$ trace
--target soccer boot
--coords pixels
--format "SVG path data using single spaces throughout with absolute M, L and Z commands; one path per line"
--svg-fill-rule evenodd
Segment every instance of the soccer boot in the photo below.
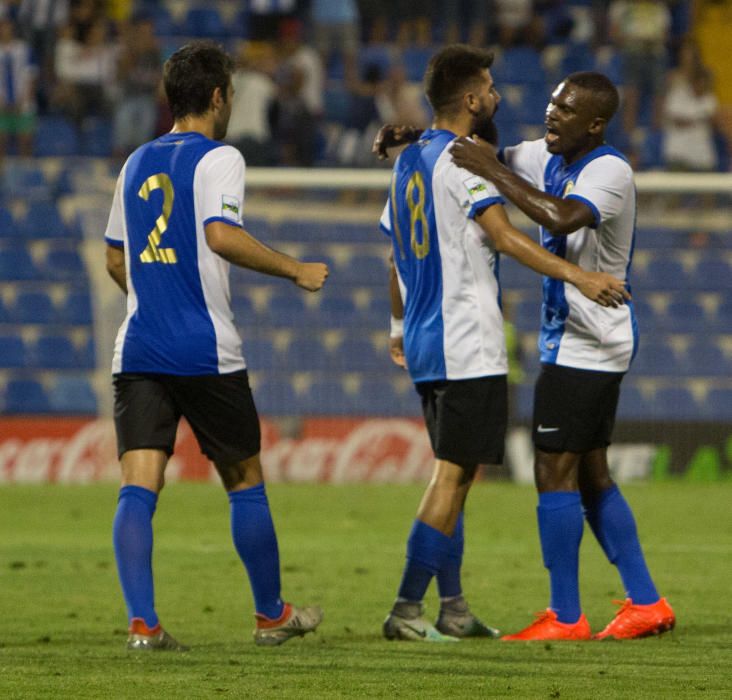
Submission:
M 563 623 L 558 621 L 556 613 L 551 608 L 537 614 L 534 622 L 520 632 L 510 635 L 506 635 L 500 638 L 504 641 L 582 641 L 591 639 L 591 632 L 589 624 L 583 613 L 576 623 Z
M 164 630 L 159 623 L 154 628 L 149 628 L 142 618 L 133 618 L 130 623 L 127 644 L 127 650 L 172 651 L 187 652 L 190 648 L 180 643 Z
M 606 639 L 634 639 L 661 634 L 674 628 L 676 620 L 673 610 L 666 600 L 662 598 L 655 603 L 646 605 L 635 605 L 629 597 L 624 602 L 614 601 L 621 607 L 612 621 L 600 632 L 593 636 L 593 639 L 601 640 Z
M 389 640 L 417 641 L 430 642 L 455 642 L 459 641 L 456 637 L 443 634 L 436 629 L 427 619 L 422 616 L 423 611 L 420 603 L 397 602 L 385 620 L 382 627 L 383 636 Z
M 473 614 L 464 598 L 460 596 L 451 600 L 442 602 L 438 618 L 434 626 L 441 634 L 459 638 L 477 637 L 492 638 L 500 638 L 500 631 L 486 625 Z
M 263 646 L 274 646 L 279 645 L 296 636 L 304 636 L 307 632 L 314 632 L 323 619 L 323 612 L 319 606 L 298 608 L 286 602 L 280 618 L 272 619 L 260 614 L 255 614 L 256 626 L 253 633 L 255 644 Z

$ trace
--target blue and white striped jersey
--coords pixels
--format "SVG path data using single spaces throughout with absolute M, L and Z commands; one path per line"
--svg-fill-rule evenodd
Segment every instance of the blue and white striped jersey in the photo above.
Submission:
M 393 255 L 404 299 L 404 349 L 408 369 L 414 382 L 473 378 L 507 374 L 507 361 L 498 278 L 498 256 L 480 226 L 473 220 L 477 213 L 492 205 L 503 201 L 493 185 L 454 164 L 448 149 L 456 137 L 451 131 L 428 129 L 420 139 L 401 153 L 394 166 L 390 195 L 380 222 L 382 228 L 392 239 Z
M 117 336 L 113 361 L 113 372 L 144 372 L 183 375 L 203 375 L 228 373 L 245 368 L 240 339 L 234 325 L 230 305 L 229 264 L 209 248 L 205 236 L 204 225 L 219 220 L 240 228 L 244 194 L 244 161 L 239 151 L 195 132 L 167 134 L 140 147 L 129 157 L 119 176 L 105 237 L 109 245 L 124 246 L 128 289 L 127 314 Z
M 636 214 L 636 195 L 632 169 L 620 152 L 607 145 L 600 146 L 575 163 L 566 166 L 561 156 L 549 154 L 543 139 L 503 149 L 501 157 L 508 167 L 536 187 L 554 196 L 579 199 L 592 209 L 595 219 L 593 226 L 582 228 L 566 236 L 552 236 L 546 229 L 541 228 L 541 243 L 549 251 L 587 270 L 605 272 L 628 281 L 634 245 Z M 637 348 L 638 330 L 632 301 L 614 309 L 602 307 L 586 298 L 574 286 L 546 277 L 543 281 L 542 323 L 539 340 L 541 362 L 589 370 L 623 372 L 628 369 Z

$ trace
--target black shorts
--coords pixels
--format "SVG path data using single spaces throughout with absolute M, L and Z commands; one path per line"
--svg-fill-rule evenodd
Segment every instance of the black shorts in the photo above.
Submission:
M 535 447 L 545 452 L 564 452 L 583 453 L 596 449 L 606 447 L 610 444 L 619 397 L 620 386 L 624 373 L 585 370 L 548 364 L 544 364 L 535 386 L 532 435 Z
M 115 375 L 113 380 L 115 395 L 114 415 L 119 456 L 130 450 L 139 449 L 161 449 L 170 456 L 173 452 L 177 428 L 181 415 L 186 418 L 195 434 L 202 452 L 213 462 L 228 463 L 242 461 L 260 452 L 260 425 L 249 384 L 246 369 L 228 374 L 199 376 L 183 376 L 160 374 L 123 373 Z
M 507 420 L 507 380 L 505 375 L 462 380 L 451 380 L 416 383 L 416 388 L 421 398 L 425 421 L 435 456 L 461 466 L 470 467 L 480 464 L 500 464 L 503 460 Z

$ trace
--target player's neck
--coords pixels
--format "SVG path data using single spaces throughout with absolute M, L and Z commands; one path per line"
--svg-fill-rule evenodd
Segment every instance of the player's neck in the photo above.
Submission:
M 468 115 L 464 118 L 460 116 L 454 117 L 438 117 L 434 119 L 432 126 L 433 129 L 444 130 L 450 131 L 459 137 L 464 136 L 471 136 L 470 129 L 472 122 L 472 117 Z
M 175 121 L 170 133 L 181 133 L 196 132 L 201 134 L 210 139 L 214 138 L 214 121 L 206 115 L 201 116 L 188 116 Z

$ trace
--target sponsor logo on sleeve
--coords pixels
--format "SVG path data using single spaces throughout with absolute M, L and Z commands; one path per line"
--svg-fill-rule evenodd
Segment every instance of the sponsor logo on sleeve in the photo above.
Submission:
M 486 198 L 488 194 L 488 187 L 486 182 L 482 179 L 476 176 L 463 181 L 463 183 L 467 190 L 470 201 L 474 203 Z
M 222 204 L 221 213 L 222 217 L 230 219 L 239 223 L 240 217 L 240 203 L 237 197 L 226 195 L 222 195 Z

